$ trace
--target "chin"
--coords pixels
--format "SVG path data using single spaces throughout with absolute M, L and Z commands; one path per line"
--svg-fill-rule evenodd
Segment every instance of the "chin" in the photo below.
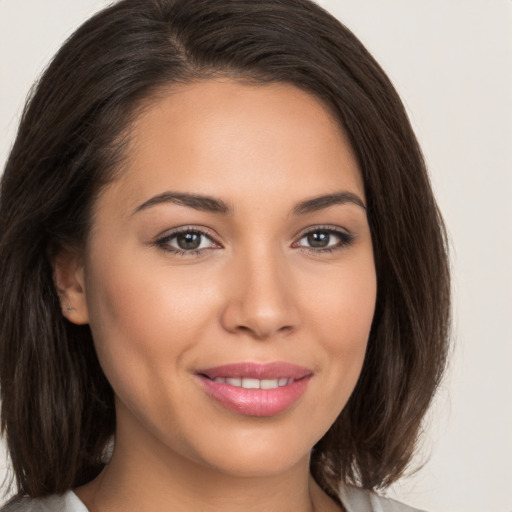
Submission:
M 312 448 L 317 441 L 316 436 L 312 436 L 300 430 L 297 425 L 294 425 L 294 432 L 264 429 L 260 426 L 243 432 L 229 434 L 223 439 L 216 439 L 202 454 L 198 454 L 203 463 L 216 470 L 227 475 L 250 478 L 263 477 L 271 477 L 288 472 L 298 465 L 309 467 L 309 459 Z

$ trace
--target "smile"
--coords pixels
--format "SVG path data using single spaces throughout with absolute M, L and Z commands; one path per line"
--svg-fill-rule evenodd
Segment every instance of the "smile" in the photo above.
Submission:
M 222 366 L 201 370 L 196 373 L 202 386 L 208 397 L 228 410 L 247 416 L 271 416 L 279 414 L 291 408 L 302 396 L 305 392 L 313 374 L 312 370 L 299 366 L 281 362 L 263 364 L 249 363 L 240 363 Z
M 276 379 L 258 379 L 246 377 L 240 378 L 217 377 L 212 380 L 218 383 L 225 383 L 237 387 L 241 387 L 245 389 L 273 389 L 288 385 L 294 382 L 294 379 L 283 377 Z

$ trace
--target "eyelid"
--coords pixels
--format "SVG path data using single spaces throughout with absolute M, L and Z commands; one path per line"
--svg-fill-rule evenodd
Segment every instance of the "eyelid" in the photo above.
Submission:
M 337 236 L 341 239 L 337 244 L 331 245 L 323 248 L 321 247 L 318 248 L 305 246 L 295 246 L 298 248 L 307 252 L 317 253 L 330 252 L 342 249 L 352 244 L 356 237 L 357 236 L 344 228 L 334 225 L 314 225 L 303 229 L 295 238 L 295 241 L 292 245 L 293 248 L 301 239 L 310 234 L 317 232 L 326 232 Z
M 221 243 L 217 241 L 217 236 L 209 229 L 203 226 L 191 225 L 184 225 L 168 230 L 157 236 L 153 244 L 163 251 L 180 255 L 185 256 L 199 255 L 206 250 L 221 248 L 223 247 Z M 213 247 L 186 250 L 171 246 L 168 241 L 181 234 L 191 232 L 199 233 L 209 239 L 212 243 Z
M 219 236 L 212 230 L 204 226 L 198 225 L 186 225 L 178 226 L 177 227 L 168 229 L 159 234 L 156 238 L 159 239 L 170 237 L 170 236 L 186 232 L 198 232 L 210 238 L 215 239 Z
M 212 233 L 210 229 L 202 226 L 192 225 L 184 225 L 166 231 L 157 237 L 153 244 L 159 249 L 169 253 L 181 256 L 198 256 L 209 250 L 223 248 L 222 244 L 217 241 L 218 236 Z M 313 225 L 305 228 L 294 237 L 294 241 L 291 246 L 300 250 L 316 254 L 325 253 L 343 249 L 352 244 L 356 236 L 346 229 L 335 225 Z M 182 249 L 170 245 L 170 240 L 183 233 L 192 233 L 198 233 L 209 239 L 213 247 L 206 247 L 195 249 Z M 315 247 L 300 245 L 297 243 L 303 238 L 315 232 L 326 232 L 338 237 L 339 241 L 335 244 L 324 247 Z
M 319 225 L 312 225 L 302 229 L 294 238 L 296 240 L 300 239 L 309 234 L 319 231 L 324 231 L 337 234 L 350 236 L 354 236 L 349 230 L 340 226 L 336 225 L 321 224 Z

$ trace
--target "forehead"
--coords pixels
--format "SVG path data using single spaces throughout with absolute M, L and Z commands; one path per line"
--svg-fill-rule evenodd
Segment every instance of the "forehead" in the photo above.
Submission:
M 130 202 L 142 201 L 154 195 L 170 190 L 226 197 L 227 202 L 242 198 L 245 203 L 256 197 L 260 204 L 274 205 L 277 197 L 300 200 L 304 195 L 315 196 L 345 188 L 363 197 L 364 193 L 362 180 L 353 151 L 342 128 L 322 102 L 315 97 L 289 84 L 248 84 L 226 79 L 218 79 L 180 86 L 159 95 L 148 102 L 131 127 L 125 163 L 114 186 L 120 194 L 130 195 Z

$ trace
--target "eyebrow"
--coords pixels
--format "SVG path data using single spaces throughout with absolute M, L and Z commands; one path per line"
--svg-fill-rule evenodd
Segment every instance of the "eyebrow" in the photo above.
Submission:
M 233 209 L 226 203 L 219 199 L 208 196 L 185 193 L 173 192 L 165 192 L 151 198 L 137 207 L 134 211 L 133 214 L 160 204 L 171 203 L 207 212 L 223 214 L 229 214 L 233 212 Z
M 320 196 L 298 203 L 293 210 L 294 215 L 303 215 L 325 209 L 335 205 L 343 205 L 349 203 L 354 204 L 362 208 L 366 213 L 366 207 L 361 198 L 352 192 L 344 191 L 334 193 Z
M 132 214 L 162 204 L 170 203 L 212 213 L 225 214 L 233 214 L 233 208 L 223 201 L 219 199 L 209 196 L 167 191 L 153 197 L 143 203 L 136 208 Z M 342 191 L 330 194 L 323 195 L 306 200 L 299 203 L 294 207 L 292 213 L 295 215 L 302 215 L 322 210 L 335 205 L 341 205 L 349 203 L 357 205 L 366 211 L 366 207 L 360 197 L 352 192 L 345 191 Z

